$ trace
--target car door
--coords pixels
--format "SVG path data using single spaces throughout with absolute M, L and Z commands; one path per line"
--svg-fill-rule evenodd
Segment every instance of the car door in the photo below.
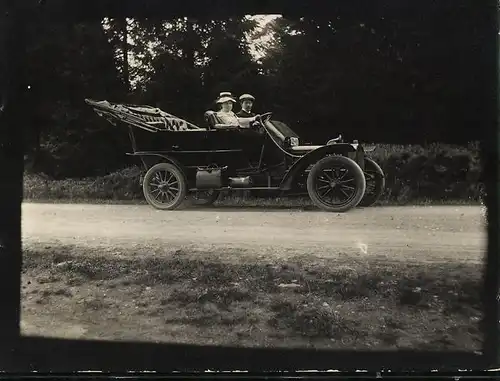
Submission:
M 220 157 L 224 157 L 231 161 L 232 159 L 231 166 L 238 168 L 246 168 L 252 163 L 258 163 L 261 150 L 264 139 L 264 136 L 255 131 L 242 129 L 226 130 L 221 129 L 219 130 L 212 130 L 208 132 L 207 143 L 212 151 Z

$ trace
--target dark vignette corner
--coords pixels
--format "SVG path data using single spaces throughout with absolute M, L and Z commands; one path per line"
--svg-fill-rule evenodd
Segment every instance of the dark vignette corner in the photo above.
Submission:
M 0 26 L 3 30 L 2 57 L 6 57 L 1 86 L 0 138 L 0 157 L 4 178 L 0 186 L 0 283 L 5 291 L 0 326 L 2 368 L 20 371 L 39 368 L 58 370 L 68 370 L 68 367 L 119 370 L 127 364 L 129 368 L 207 369 L 228 368 L 251 369 L 293 369 L 297 366 L 316 369 L 343 368 L 388 369 L 399 363 L 400 368 L 438 368 L 448 364 L 450 368 L 482 368 L 498 363 L 498 245 L 497 189 L 498 183 L 498 125 L 493 108 L 498 106 L 496 82 L 487 77 L 489 71 L 498 70 L 485 64 L 484 84 L 494 84 L 491 89 L 491 97 L 485 100 L 484 112 L 490 112 L 495 116 L 485 130 L 485 155 L 488 176 L 489 252 L 485 280 L 485 300 L 487 336 L 484 359 L 465 353 L 433 353 L 399 352 L 398 355 L 376 352 L 369 353 L 313 351 L 300 350 L 294 351 L 234 349 L 152 344 L 81 342 L 74 340 L 19 338 L 21 246 L 20 220 L 22 188 L 23 157 L 21 127 L 27 112 L 23 105 L 29 95 L 23 82 L 23 25 L 43 11 L 56 19 L 64 18 L 69 22 L 82 18 L 94 18 L 109 14 L 137 14 L 144 17 L 154 13 L 172 16 L 196 12 L 208 14 L 218 8 L 219 14 L 270 13 L 305 13 L 306 1 L 287 2 L 282 0 L 246 2 L 242 5 L 233 1 L 215 0 L 192 6 L 191 2 L 169 2 L 166 8 L 164 2 L 153 0 L 139 2 L 127 1 L 66 1 L 60 0 L 2 2 L 2 19 Z M 497 53 L 496 38 L 494 43 L 486 44 L 482 51 L 484 62 L 490 62 L 488 55 Z M 322 4 L 314 11 L 309 7 L 307 13 L 327 11 L 319 7 L 330 7 Z M 30 3 L 38 3 L 39 8 L 33 13 Z M 360 12 L 362 1 L 352 12 Z M 165 364 L 165 359 L 170 359 L 170 365 Z M 493 24 L 493 17 L 488 13 Z

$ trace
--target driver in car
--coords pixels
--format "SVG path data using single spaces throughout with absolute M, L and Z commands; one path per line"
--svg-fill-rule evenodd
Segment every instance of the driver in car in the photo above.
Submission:
M 236 115 L 241 118 L 251 118 L 255 116 L 255 115 L 256 114 L 251 111 L 255 99 L 252 95 L 248 94 L 244 94 L 239 97 L 241 108 L 241 109 Z
M 246 128 L 257 127 L 259 123 L 256 123 L 256 114 L 251 111 L 255 98 L 249 94 L 244 94 L 239 97 L 240 104 L 242 109 L 236 114 L 239 119 L 240 124 L 242 128 Z
M 234 103 L 237 101 L 231 96 L 233 95 L 229 92 L 221 92 L 216 102 L 220 106 L 220 110 L 216 114 L 221 123 L 215 124 L 215 128 L 224 129 L 250 128 L 252 124 L 256 121 L 256 116 L 240 118 L 232 111 Z

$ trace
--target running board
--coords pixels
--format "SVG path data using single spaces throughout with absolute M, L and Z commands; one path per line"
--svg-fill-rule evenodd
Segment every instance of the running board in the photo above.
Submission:
M 218 191 L 233 190 L 274 190 L 278 191 L 283 189 L 276 187 L 223 187 L 221 188 L 208 188 L 204 189 L 192 188 L 189 189 L 190 192 L 203 191 L 209 191 L 214 190 Z

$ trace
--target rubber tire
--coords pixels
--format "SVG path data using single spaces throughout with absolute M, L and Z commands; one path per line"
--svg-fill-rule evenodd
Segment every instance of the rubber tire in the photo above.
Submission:
M 336 155 L 328 156 L 320 160 L 312 167 L 307 179 L 307 190 L 310 198 L 315 205 L 321 209 L 330 212 L 335 212 L 340 213 L 345 212 L 357 206 L 363 197 L 366 187 L 366 182 L 364 174 L 362 170 L 356 162 L 348 157 Z M 341 164 L 341 165 L 354 173 L 356 184 L 356 193 L 353 199 L 346 205 L 339 207 L 333 207 L 322 202 L 318 196 L 315 189 L 315 178 L 319 171 L 329 167 L 329 163 Z
M 212 194 L 208 197 L 207 198 L 199 199 L 195 198 L 196 191 L 192 196 L 191 199 L 192 204 L 197 206 L 206 207 L 213 205 L 218 198 L 219 198 L 220 192 L 221 191 L 215 190 L 214 190 Z
M 369 207 L 376 203 L 382 195 L 384 191 L 385 187 L 385 176 L 383 171 L 379 165 L 376 162 L 369 158 L 365 158 L 365 171 L 367 170 L 375 172 L 376 179 L 375 180 L 375 188 L 373 194 L 367 194 L 366 191 L 363 197 L 358 206 L 365 207 Z
M 186 197 L 187 193 L 187 183 L 186 178 L 182 170 L 176 166 L 170 163 L 161 162 L 155 165 L 150 168 L 146 173 L 143 180 L 143 193 L 145 198 L 149 205 L 157 209 L 164 210 L 173 210 L 179 207 L 184 201 Z M 155 202 L 154 198 L 150 194 L 147 184 L 151 181 L 151 179 L 157 171 L 167 171 L 173 174 L 176 178 L 179 184 L 179 193 L 175 200 L 171 204 L 167 205 Z

